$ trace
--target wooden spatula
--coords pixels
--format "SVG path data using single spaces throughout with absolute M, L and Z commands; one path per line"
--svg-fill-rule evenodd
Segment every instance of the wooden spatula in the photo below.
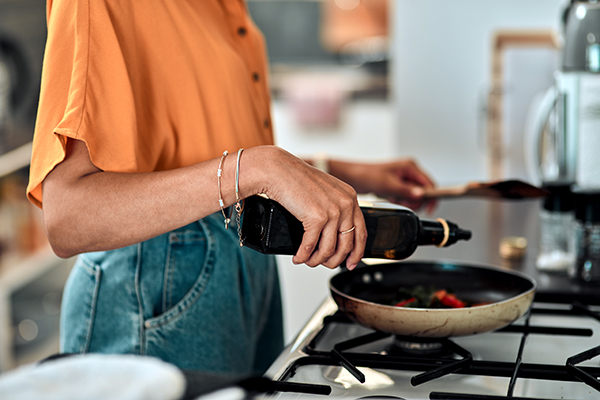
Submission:
M 441 187 L 426 190 L 425 198 L 474 197 L 485 197 L 494 198 L 515 199 L 534 198 L 543 197 L 548 195 L 548 191 L 525 182 L 518 180 L 508 180 L 504 181 L 482 182 L 471 182 L 464 185 Z

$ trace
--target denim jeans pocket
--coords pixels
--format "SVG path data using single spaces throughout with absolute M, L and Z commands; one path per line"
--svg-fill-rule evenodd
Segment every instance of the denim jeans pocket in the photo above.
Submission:
M 61 313 L 61 331 L 60 348 L 62 352 L 71 353 L 84 353 L 88 351 L 93 327 L 98 295 L 102 273 L 100 267 L 83 256 L 79 256 L 70 275 L 65 287 Z
M 213 270 L 214 264 L 214 242 L 205 226 L 201 222 L 195 225 L 201 229 L 186 229 L 169 233 L 168 247 L 166 255 L 164 270 L 162 301 L 162 313 L 144 321 L 146 328 L 154 328 L 161 326 L 178 317 L 193 305 L 205 289 Z

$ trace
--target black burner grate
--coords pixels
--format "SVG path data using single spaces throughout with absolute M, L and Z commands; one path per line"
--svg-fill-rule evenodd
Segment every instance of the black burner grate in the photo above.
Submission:
M 459 393 L 430 392 L 430 399 L 447 400 L 464 399 L 492 400 L 501 399 L 518 399 L 537 400 L 530 397 L 525 398 L 512 396 L 518 378 L 573 382 L 581 381 L 600 392 L 600 368 L 579 366 L 576 365 L 600 355 L 600 346 L 591 349 L 568 358 L 565 365 L 522 363 L 522 355 L 530 334 L 560 335 L 570 336 L 591 337 L 593 333 L 592 329 L 537 326 L 530 326 L 529 322 L 531 314 L 585 315 L 600 321 L 600 317 L 582 304 L 574 303 L 570 309 L 532 308 L 523 325 L 512 325 L 497 331 L 497 333 L 509 332 L 522 334 L 518 352 L 514 362 L 502 362 L 479 360 L 474 360 L 470 352 L 448 339 L 443 339 L 439 341 L 453 357 L 427 357 L 352 351 L 361 346 L 387 338 L 392 335 L 380 332 L 374 332 L 335 344 L 331 350 L 319 350 L 317 345 L 323 338 L 331 324 L 355 324 L 338 312 L 325 318 L 323 328 L 304 349 L 307 356 L 293 362 L 279 379 L 283 381 L 294 375 L 296 368 L 306 365 L 339 365 L 346 369 L 358 380 L 364 384 L 365 378 L 357 367 L 411 371 L 420 372 L 411 378 L 411 384 L 416 386 L 449 374 L 460 374 L 503 377 L 510 378 L 507 393 L 505 397 Z

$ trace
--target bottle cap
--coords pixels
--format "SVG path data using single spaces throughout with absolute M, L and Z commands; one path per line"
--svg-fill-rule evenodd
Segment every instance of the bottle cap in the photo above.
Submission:
M 500 242 L 499 249 L 499 253 L 502 258 L 509 259 L 521 259 L 525 255 L 527 247 L 527 239 L 523 237 L 504 237 Z
M 568 212 L 573 210 L 575 206 L 575 202 L 573 193 L 571 190 L 570 185 L 564 184 L 558 184 L 546 183 L 543 187 L 550 194 L 544 199 L 543 206 L 544 210 L 559 212 Z
M 575 193 L 575 216 L 576 220 L 584 222 L 591 222 L 596 223 L 600 222 L 600 189 L 595 191 L 579 191 Z

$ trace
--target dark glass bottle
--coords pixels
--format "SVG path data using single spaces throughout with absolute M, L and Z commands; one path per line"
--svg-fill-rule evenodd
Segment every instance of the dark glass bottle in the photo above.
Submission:
M 471 232 L 460 228 L 455 224 L 449 221 L 420 219 L 413 211 L 407 208 L 387 203 L 383 205 L 361 206 L 366 224 L 368 235 L 364 257 L 371 258 L 393 259 L 398 260 L 407 258 L 412 255 L 419 245 L 437 245 L 441 247 L 446 247 L 455 243 L 459 240 L 470 240 Z M 252 196 L 245 200 L 242 228 L 242 240 L 245 246 L 266 254 L 295 255 L 302 241 L 304 230 L 301 222 L 277 202 L 260 196 Z

